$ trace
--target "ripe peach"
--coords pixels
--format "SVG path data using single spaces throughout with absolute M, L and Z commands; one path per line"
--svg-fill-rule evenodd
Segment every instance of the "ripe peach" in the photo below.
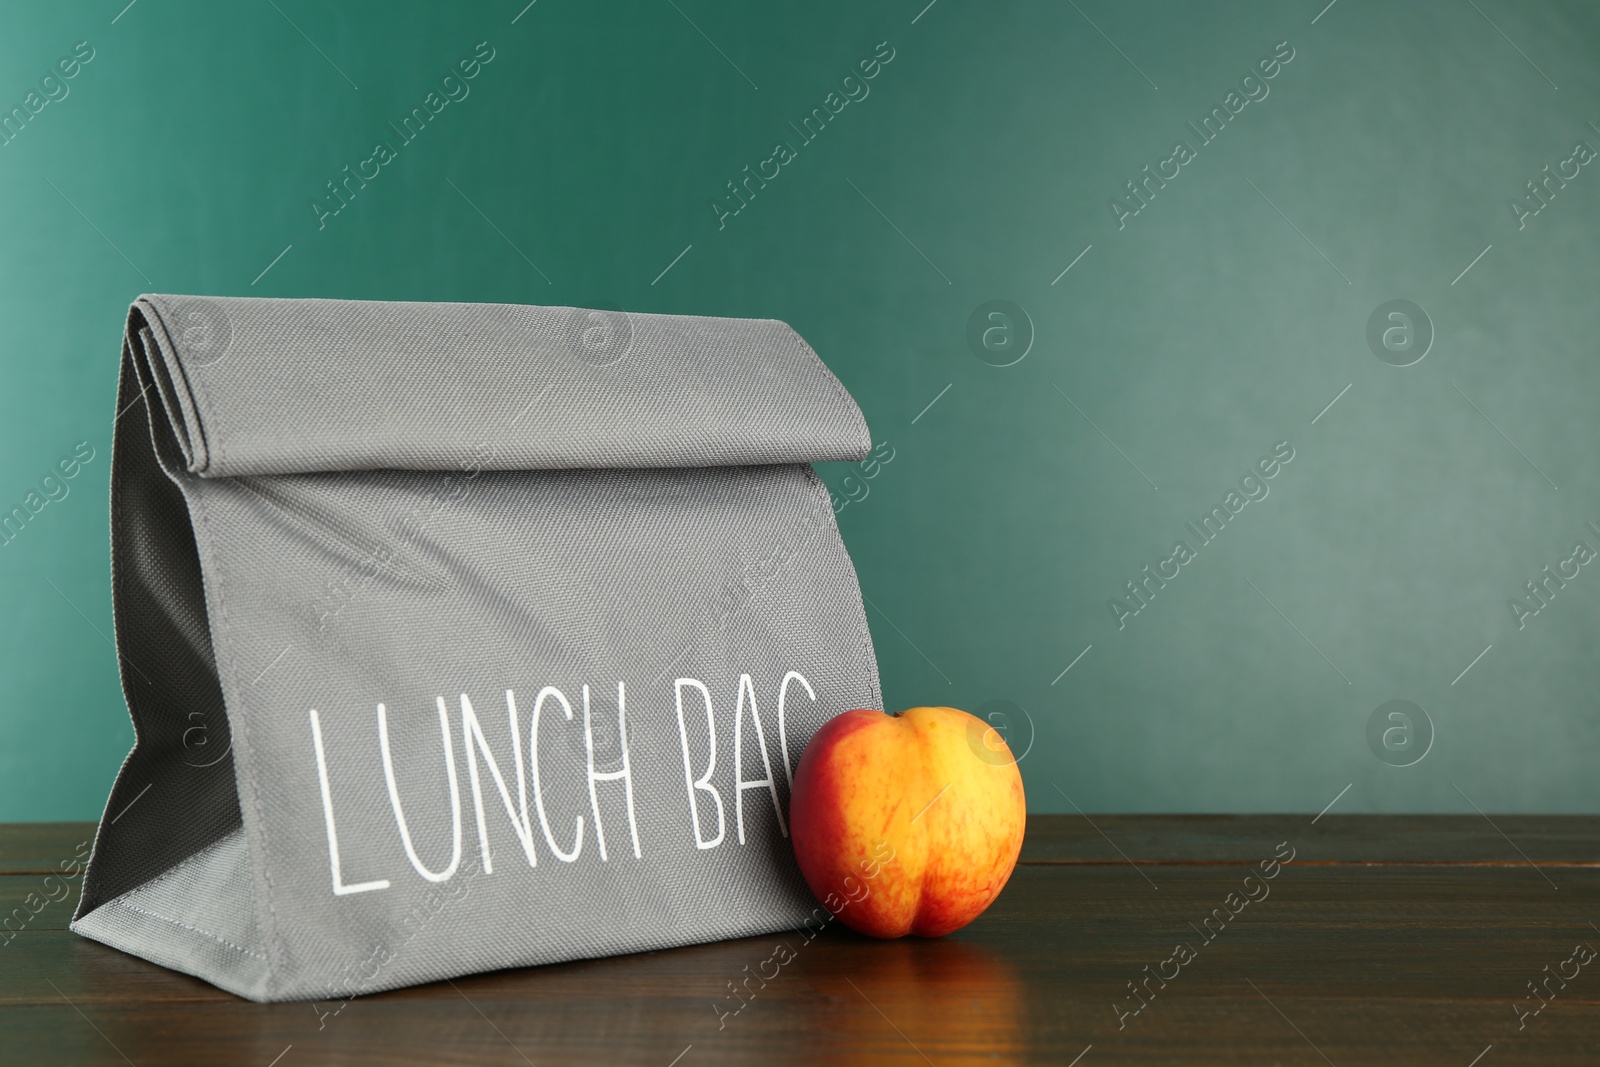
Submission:
M 1005 742 L 989 725 L 961 710 L 943 707 L 919 707 L 891 716 L 878 711 L 852 710 L 831 719 L 809 742 L 794 773 L 790 831 L 801 872 L 815 895 L 850 928 L 874 937 L 943 936 L 972 922 L 999 894 L 1015 865 L 1024 835 L 1026 812 L 1022 780 Z

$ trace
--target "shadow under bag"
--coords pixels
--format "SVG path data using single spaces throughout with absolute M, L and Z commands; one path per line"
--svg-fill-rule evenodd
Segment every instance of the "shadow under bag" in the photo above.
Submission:
M 859 408 L 807 345 L 783 323 L 536 307 L 145 295 L 131 307 L 123 348 L 112 474 L 112 593 L 122 682 L 137 738 L 111 792 L 72 927 L 78 933 L 258 1001 L 342 997 L 469 973 L 753 935 L 798 925 L 814 910 L 786 838 L 792 768 L 813 732 L 840 711 L 883 706 L 856 575 L 811 462 L 863 459 L 871 442 Z

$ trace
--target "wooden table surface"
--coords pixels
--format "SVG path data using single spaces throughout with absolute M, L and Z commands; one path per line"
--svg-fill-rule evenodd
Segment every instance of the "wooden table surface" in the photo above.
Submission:
M 67 932 L 76 896 L 47 903 L 43 880 L 92 833 L 90 824 L 0 825 L 0 916 L 21 907 L 27 926 L 0 947 L 0 1064 L 229 1064 L 286 1067 L 314 1064 L 615 1064 L 690 1067 L 712 1064 L 1116 1064 L 1433 1065 L 1596 1065 L 1600 1060 L 1600 950 L 1600 818 L 1567 816 L 1324 816 L 1032 816 L 1022 862 L 998 902 L 974 925 L 942 941 L 877 942 L 832 929 L 810 942 L 791 934 L 480 976 L 337 1003 L 256 1005 Z M 728 986 L 769 959 L 782 941 L 795 956 L 740 1012 L 720 1019 L 715 1005 L 734 1006 Z M 1273 879 L 1244 882 L 1261 861 L 1293 853 Z M 1201 927 L 1216 908 L 1234 917 Z

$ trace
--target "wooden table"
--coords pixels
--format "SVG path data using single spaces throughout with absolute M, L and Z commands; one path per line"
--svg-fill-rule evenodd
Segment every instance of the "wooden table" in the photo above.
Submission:
M 1600 960 L 1576 963 L 1575 945 L 1600 947 L 1600 818 L 1577 817 L 1329 816 L 1033 816 L 1022 862 L 999 901 L 972 927 L 942 941 L 875 942 L 833 929 L 808 944 L 792 934 L 475 977 L 338 1003 L 257 1005 L 71 934 L 65 928 L 76 897 L 40 905 L 42 880 L 92 832 L 88 824 L 0 825 L 0 914 L 38 906 L 24 930 L 0 948 L 0 1064 L 229 1064 L 286 1067 L 314 1064 L 633 1064 L 656 1067 L 720 1064 L 1124 1064 L 1439 1065 L 1600 1064 Z M 719 1019 L 716 1005 L 735 1006 L 728 987 L 771 957 L 783 941 L 796 956 L 740 1012 Z M 1267 881 L 1258 863 L 1292 851 L 1294 858 Z

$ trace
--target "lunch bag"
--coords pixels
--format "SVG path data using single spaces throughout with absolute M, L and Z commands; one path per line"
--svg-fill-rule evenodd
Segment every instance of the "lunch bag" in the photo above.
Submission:
M 807 740 L 834 714 L 883 704 L 857 579 L 812 462 L 862 460 L 872 445 L 859 407 L 803 340 L 784 323 L 550 307 L 145 295 L 132 305 L 123 342 L 111 488 L 111 556 L 117 656 L 136 741 L 110 792 L 72 928 L 80 934 L 258 1001 L 338 998 L 486 970 L 656 949 L 797 927 L 814 909 L 786 837 L 790 777 Z

